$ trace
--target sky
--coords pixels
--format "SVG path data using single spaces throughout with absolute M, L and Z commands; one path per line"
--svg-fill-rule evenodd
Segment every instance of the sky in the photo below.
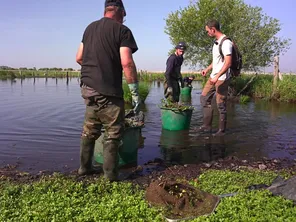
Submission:
M 55 67 L 80 69 L 80 67 L 75 61 L 75 56 L 84 31 L 87 25 L 93 21 L 100 19 L 103 15 L 104 7 L 104 0 L 89 0 L 85 1 L 77 0 L 0 0 L 0 65 L 6 65 L 14 68 L 25 67 Z M 168 56 L 168 51 L 173 48 L 168 35 L 164 34 L 165 20 L 169 13 L 189 5 L 190 0 L 123 0 L 127 13 L 125 25 L 131 29 L 137 42 L 139 49 L 134 55 L 135 62 L 138 69 L 150 71 L 164 71 L 166 60 Z M 294 23 L 296 20 L 296 14 L 294 9 L 296 5 L 296 0 L 245 0 L 246 4 L 262 7 L 264 13 L 271 17 L 279 19 L 282 29 L 278 34 L 279 36 L 291 39 L 291 45 L 289 50 L 285 55 L 280 57 L 280 68 L 281 72 L 296 72 L 296 62 L 294 62 L 296 51 L 296 27 Z M 183 71 L 190 68 L 182 67 Z

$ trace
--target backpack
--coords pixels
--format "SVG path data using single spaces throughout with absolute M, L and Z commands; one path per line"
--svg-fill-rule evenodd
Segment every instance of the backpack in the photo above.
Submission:
M 222 61 L 224 61 L 224 56 L 222 52 L 222 44 L 224 41 L 224 40 L 228 39 L 233 43 L 232 54 L 232 60 L 230 69 L 232 70 L 232 75 L 236 77 L 240 75 L 242 67 L 242 56 L 237 46 L 234 41 L 230 38 L 228 37 L 224 37 L 221 41 L 219 45 L 219 52 L 222 58 Z

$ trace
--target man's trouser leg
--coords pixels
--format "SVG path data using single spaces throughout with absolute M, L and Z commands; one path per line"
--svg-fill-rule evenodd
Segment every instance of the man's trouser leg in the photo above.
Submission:
M 102 124 L 98 118 L 96 111 L 97 107 L 94 103 L 89 100 L 86 99 L 87 106 L 86 107 L 85 116 L 81 138 L 80 147 L 80 167 L 78 171 L 79 176 L 80 175 L 84 175 L 92 173 L 92 160 L 94 152 L 94 148 L 96 139 L 100 137 Z
M 216 91 L 216 101 L 219 113 L 219 130 L 212 136 L 221 136 L 225 135 L 227 120 L 227 106 L 226 108 L 227 102 L 228 88 L 230 81 L 230 79 L 223 81 L 217 81 L 216 85 L 215 83 Z
M 172 86 L 171 86 L 173 91 L 172 94 L 168 94 L 167 91 L 168 85 L 166 80 L 164 83 L 164 94 L 166 99 L 172 102 L 179 102 L 180 92 L 180 88 L 179 83 L 178 81 L 173 79 L 172 81 L 171 79 L 171 82 Z
M 103 164 L 104 176 L 107 179 L 111 181 L 116 181 L 118 178 L 118 163 L 119 159 L 118 154 L 120 146 L 121 146 L 124 129 L 124 100 L 120 98 L 112 97 L 105 97 L 106 101 L 105 106 L 99 113 L 100 119 L 103 124 L 105 131 L 103 146 L 103 156 L 104 160 Z
M 178 81 L 177 80 L 173 80 L 172 83 L 173 90 L 173 94 L 174 102 L 179 102 L 180 94 L 180 86 Z
M 164 97 L 168 100 L 172 102 L 173 102 L 173 94 L 172 93 L 168 93 L 167 91 L 168 87 L 167 80 L 165 80 L 164 85 Z
M 118 169 L 118 152 L 122 137 L 124 129 L 124 103 L 123 99 L 119 98 L 106 96 L 102 95 L 97 95 L 85 100 L 87 104 L 85 118 L 81 140 L 80 168 L 78 172 L 80 175 L 87 174 L 91 171 L 93 152 L 94 153 L 95 140 L 101 136 L 101 129 L 104 125 L 105 132 L 103 148 L 103 153 L 104 161 L 103 163 L 104 177 L 112 181 L 117 179 Z
M 203 109 L 203 125 L 197 130 L 200 132 L 211 132 L 212 127 L 213 113 L 213 109 L 211 103 L 216 90 L 215 86 L 212 83 L 211 85 L 210 78 L 206 83 L 204 87 L 200 98 L 200 102 Z

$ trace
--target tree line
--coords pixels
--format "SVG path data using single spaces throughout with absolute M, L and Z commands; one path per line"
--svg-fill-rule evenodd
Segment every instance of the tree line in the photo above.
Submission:
M 51 68 L 41 68 L 37 69 L 36 67 L 30 68 L 26 67 L 14 68 L 7 66 L 0 66 L 0 70 L 16 70 L 27 71 L 25 70 L 34 71 L 76 71 L 75 69 L 71 68 L 59 68 L 55 67 Z
M 281 24 L 279 20 L 266 15 L 261 7 L 254 7 L 246 3 L 242 0 L 191 0 L 188 6 L 170 13 L 166 19 L 165 33 L 168 34 L 173 45 L 180 41 L 185 41 L 188 45 L 187 51 L 185 55 L 185 62 L 192 67 L 199 66 L 207 66 L 211 61 L 211 52 L 213 43 L 211 38 L 208 37 L 205 31 L 205 25 L 208 20 L 215 19 L 219 21 L 221 25 L 222 32 L 233 39 L 238 46 L 243 56 L 243 70 L 255 71 L 263 67 L 271 65 L 275 57 L 284 54 L 289 48 L 292 41 L 288 38 L 277 36 L 281 28 Z

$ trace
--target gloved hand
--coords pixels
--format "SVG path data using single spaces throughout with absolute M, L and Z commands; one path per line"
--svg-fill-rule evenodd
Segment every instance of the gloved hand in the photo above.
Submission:
M 181 88 L 184 88 L 184 81 L 182 77 L 180 78 L 179 79 L 179 80 L 181 84 Z
M 130 83 L 132 84 L 128 84 L 132 97 L 132 104 L 134 108 L 133 109 L 135 113 L 138 113 L 140 110 L 140 105 L 141 101 L 139 95 L 139 87 L 138 83 Z
M 173 95 L 173 91 L 172 87 L 168 87 L 165 92 L 165 95 L 164 95 L 166 98 L 171 95 L 172 96 Z

